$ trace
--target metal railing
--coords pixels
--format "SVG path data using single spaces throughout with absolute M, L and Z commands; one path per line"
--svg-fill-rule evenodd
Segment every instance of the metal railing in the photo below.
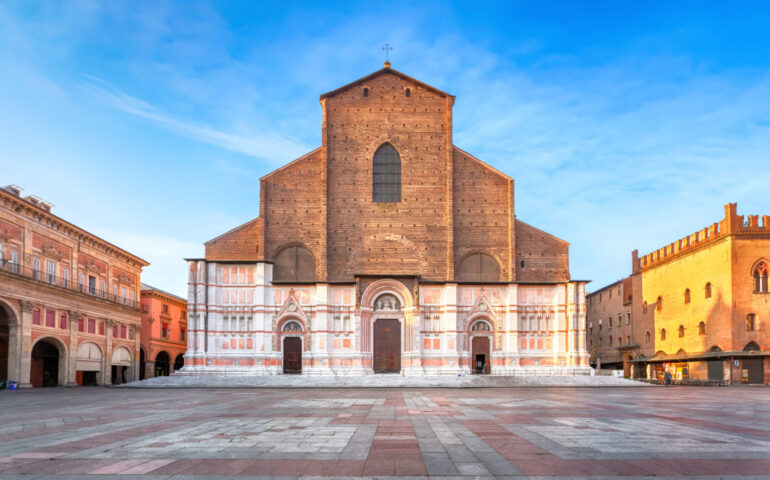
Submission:
M 87 285 L 78 283 L 69 278 L 65 278 L 44 273 L 39 270 L 23 266 L 17 263 L 13 263 L 8 260 L 0 260 L 0 271 L 3 271 L 42 283 L 89 295 L 118 304 L 134 308 L 139 308 L 139 302 L 119 295 L 111 294 L 110 292 Z

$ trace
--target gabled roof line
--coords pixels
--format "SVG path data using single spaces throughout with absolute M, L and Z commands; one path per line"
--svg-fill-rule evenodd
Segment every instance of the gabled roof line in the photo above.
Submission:
M 548 236 L 564 244 L 569 246 L 571 244 L 570 243 L 554 235 L 544 231 L 525 222 L 517 218 L 516 217 L 516 221 L 538 232 Z
M 320 146 L 311 151 L 280 167 L 266 174 L 258 179 L 261 181 L 275 174 L 296 164 L 306 159 L 317 152 L 323 148 Z
M 463 150 L 455 145 L 453 145 L 453 148 L 465 155 L 478 162 L 483 166 L 510 181 L 513 181 L 513 178 L 495 168 L 471 154 Z
M 256 222 L 261 221 L 260 216 L 246 222 L 245 223 L 233 228 L 230 230 L 204 243 L 204 245 L 208 245 L 208 244 L 216 241 L 252 223 Z
M 454 98 L 454 96 L 422 82 L 387 66 L 381 69 L 343 86 L 329 92 L 322 94 L 320 97 L 321 101 L 326 98 L 334 96 L 350 88 L 364 83 L 377 76 L 387 73 L 395 75 L 441 96 Z

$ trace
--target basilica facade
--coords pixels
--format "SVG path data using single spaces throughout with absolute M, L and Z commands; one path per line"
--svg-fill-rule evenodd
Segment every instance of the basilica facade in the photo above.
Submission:
M 514 210 L 514 180 L 453 145 L 452 110 L 455 97 L 394 70 L 386 63 L 385 68 L 322 96 L 322 146 L 261 178 L 258 217 L 206 243 L 204 258 L 189 259 L 188 348 L 181 374 L 306 375 L 360 375 L 391 372 L 407 375 L 469 374 L 514 375 L 568 375 L 589 373 L 585 338 L 585 282 L 570 278 L 568 243 L 517 219 Z

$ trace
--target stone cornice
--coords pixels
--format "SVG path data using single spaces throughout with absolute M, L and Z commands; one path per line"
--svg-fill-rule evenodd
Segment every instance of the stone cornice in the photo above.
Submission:
M 42 208 L 0 189 L 0 198 L 5 202 L 3 206 L 20 215 L 25 215 L 34 226 L 35 222 L 41 226 L 50 225 L 62 227 L 65 234 L 68 230 L 74 234 L 71 238 L 109 254 L 135 267 L 141 268 L 150 265 L 147 261 L 109 242 L 47 211 Z

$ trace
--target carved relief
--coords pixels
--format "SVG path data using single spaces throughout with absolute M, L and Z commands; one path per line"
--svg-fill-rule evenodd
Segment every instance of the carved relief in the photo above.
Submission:
M 28 301 L 22 300 L 20 300 L 20 305 L 22 312 L 26 313 L 30 313 L 34 310 L 35 304 L 36 303 Z

